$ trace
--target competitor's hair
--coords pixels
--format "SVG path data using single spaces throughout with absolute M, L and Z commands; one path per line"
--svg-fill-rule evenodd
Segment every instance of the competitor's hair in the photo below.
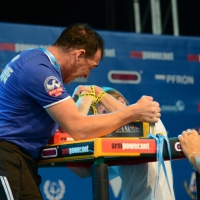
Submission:
M 116 99 L 118 100 L 119 97 L 123 98 L 126 103 L 126 105 L 129 105 L 128 101 L 126 99 L 120 92 L 113 88 L 109 87 L 102 86 L 104 87 L 101 87 L 104 91 L 112 96 Z M 89 113 L 90 114 L 94 114 L 93 108 L 91 107 L 90 106 Z
M 61 50 L 66 51 L 77 49 L 85 49 L 86 53 L 85 56 L 88 57 L 92 57 L 97 51 L 99 48 L 101 51 L 101 60 L 103 59 L 104 53 L 104 41 L 102 37 L 94 30 L 87 24 L 76 23 L 67 27 L 61 34 L 57 40 L 53 45 L 54 46 L 59 47 Z
M 122 97 L 126 103 L 127 106 L 129 104 L 125 97 L 118 91 L 116 89 L 109 87 L 107 87 L 103 86 L 102 89 L 107 93 L 114 97 L 115 99 L 119 99 L 117 98 Z

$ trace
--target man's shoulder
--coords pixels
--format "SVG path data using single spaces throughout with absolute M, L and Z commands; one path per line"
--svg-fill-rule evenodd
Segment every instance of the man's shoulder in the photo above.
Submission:
M 20 54 L 19 55 L 19 59 L 21 59 L 25 61 L 29 61 L 36 57 L 38 58 L 33 60 L 36 61 L 34 62 L 41 60 L 39 59 L 44 59 L 44 57 L 47 61 L 48 60 L 43 51 L 42 51 L 38 49 L 31 49 L 24 51 Z

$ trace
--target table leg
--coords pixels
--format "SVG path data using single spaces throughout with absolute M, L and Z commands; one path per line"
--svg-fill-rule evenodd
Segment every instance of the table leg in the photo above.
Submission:
M 108 172 L 108 165 L 106 163 L 102 163 L 102 160 L 100 160 L 99 164 L 97 161 L 96 163 L 92 165 L 92 184 L 93 196 L 93 200 L 109 200 L 109 189 Z

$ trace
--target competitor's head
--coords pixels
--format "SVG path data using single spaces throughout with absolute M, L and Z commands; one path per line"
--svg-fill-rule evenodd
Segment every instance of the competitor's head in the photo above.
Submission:
M 120 92 L 113 88 L 109 87 L 102 87 L 102 88 L 105 92 L 109 94 L 122 103 L 128 105 L 128 101 L 126 99 Z M 108 112 L 104 106 L 100 103 L 99 102 L 96 106 L 98 113 L 99 114 L 104 114 L 108 113 Z M 92 112 L 93 112 L 91 108 L 90 110 Z

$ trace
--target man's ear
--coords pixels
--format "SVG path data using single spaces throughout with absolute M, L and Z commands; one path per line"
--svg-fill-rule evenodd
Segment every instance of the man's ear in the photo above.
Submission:
M 77 52 L 76 57 L 77 61 L 84 57 L 86 53 L 85 49 L 79 49 Z

